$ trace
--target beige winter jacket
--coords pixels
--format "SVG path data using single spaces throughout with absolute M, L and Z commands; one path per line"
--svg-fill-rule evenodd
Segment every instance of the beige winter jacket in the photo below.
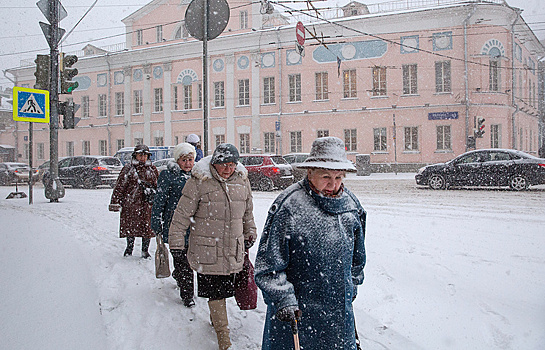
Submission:
M 190 227 L 189 246 L 187 256 L 191 268 L 200 273 L 210 275 L 227 275 L 241 271 L 244 259 L 244 240 L 256 240 L 256 227 L 254 222 L 253 211 L 252 194 L 246 168 L 239 162 L 232 176 L 228 179 L 221 178 L 210 163 L 211 156 L 207 156 L 196 163 L 192 171 L 192 176 L 187 182 L 182 192 L 182 196 L 174 213 L 169 232 L 169 243 L 170 249 L 184 249 L 186 231 Z

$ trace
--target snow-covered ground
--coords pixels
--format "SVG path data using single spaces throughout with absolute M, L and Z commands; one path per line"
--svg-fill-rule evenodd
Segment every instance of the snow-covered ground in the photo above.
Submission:
M 354 304 L 358 330 L 364 349 L 545 349 L 545 187 L 541 186 L 522 193 L 505 190 L 460 190 L 438 191 L 416 188 L 413 174 L 374 174 L 369 177 L 349 176 L 344 183 L 357 194 L 368 213 L 366 245 L 368 256 L 365 281 Z M 214 330 L 209 324 L 206 300 L 196 298 L 196 308 L 183 308 L 173 279 L 155 279 L 154 260 L 142 260 L 138 254 L 129 258 L 122 258 L 125 241 L 118 238 L 119 214 L 106 211 L 112 189 L 85 190 L 69 188 L 60 203 L 50 203 L 43 197 L 43 187 L 34 188 L 34 205 L 28 205 L 28 199 L 4 199 L 14 188 L 0 187 L 0 232 L 2 239 L 0 259 L 0 349 L 174 349 L 217 350 Z M 233 343 L 240 349 L 260 349 L 265 307 L 260 295 L 257 310 L 239 311 L 234 300 L 227 301 Z M 260 231 L 263 226 L 268 208 L 278 193 L 254 192 L 254 214 Z M 136 240 L 135 254 L 140 250 L 140 239 Z M 251 251 L 251 259 L 255 260 L 256 246 Z M 151 252 L 155 252 L 155 243 L 152 239 Z

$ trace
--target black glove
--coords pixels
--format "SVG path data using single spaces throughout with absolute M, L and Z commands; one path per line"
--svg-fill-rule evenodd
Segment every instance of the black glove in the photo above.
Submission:
M 297 306 L 287 306 L 278 310 L 275 315 L 277 319 L 283 322 L 292 322 L 300 319 L 300 311 Z
M 182 259 L 184 257 L 183 250 L 179 249 L 171 249 L 170 251 L 173 257 L 173 258 L 178 259 Z
M 254 245 L 255 241 L 246 240 L 244 241 L 245 249 L 248 250 Z

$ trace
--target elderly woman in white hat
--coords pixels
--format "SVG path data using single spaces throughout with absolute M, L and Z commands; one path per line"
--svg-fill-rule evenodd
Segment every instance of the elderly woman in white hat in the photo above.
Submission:
M 255 279 L 258 286 L 262 291 L 267 307 L 262 350 L 280 350 L 292 348 L 294 340 L 290 324 L 298 318 L 300 346 L 306 349 L 356 349 L 355 325 L 352 304 L 357 292 L 357 285 L 362 284 L 364 277 L 363 270 L 366 258 L 364 244 L 366 214 L 359 201 L 343 184 L 346 172 L 356 172 L 354 165 L 347 159 L 344 144 L 339 138 L 333 137 L 317 138 L 313 143 L 310 155 L 299 167 L 307 169 L 307 177 L 291 186 L 278 196 L 269 210 L 256 258 Z

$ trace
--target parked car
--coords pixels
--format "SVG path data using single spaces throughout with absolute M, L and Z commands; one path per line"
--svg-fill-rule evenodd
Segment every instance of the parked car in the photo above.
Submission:
M 292 172 L 292 167 L 287 163 L 283 157 L 279 155 L 257 154 L 240 155 L 240 162 L 245 166 L 248 171 L 248 176 L 252 189 L 263 191 L 270 191 L 276 188 L 283 189 L 294 183 L 294 178 Z
M 153 162 L 153 164 L 157 169 L 159 172 L 159 173 L 167 168 L 167 166 L 168 162 L 173 161 L 174 161 L 174 158 L 166 158 L 164 159 L 158 160 Z
M 464 153 L 448 162 L 431 165 L 421 168 L 415 176 L 415 180 L 418 185 L 428 186 L 433 189 L 444 189 L 449 187 L 462 186 L 508 186 L 512 189 L 518 191 L 527 189 L 531 185 L 545 184 L 545 160 L 517 150 L 505 149 L 482 149 Z
M 0 163 L 0 185 L 9 185 L 16 182 L 21 183 L 28 183 L 29 179 L 29 175 L 30 169 L 29 165 L 24 163 L 10 162 Z
M 68 185 L 73 187 L 94 188 L 102 185 L 115 186 L 116 181 L 123 166 L 120 160 L 116 157 L 104 156 L 76 156 L 60 159 L 58 165 L 59 179 L 63 185 Z M 49 169 L 45 171 L 44 180 L 49 174 Z
M 309 157 L 309 153 L 290 153 L 283 156 L 283 158 L 291 165 L 293 169 L 293 173 L 295 181 L 298 181 L 304 178 L 307 172 L 306 169 L 299 169 L 298 170 L 297 165 L 303 162 Z
M 150 146 L 149 149 L 151 154 L 150 159 L 152 162 L 163 159 L 167 158 L 172 157 L 171 151 L 175 146 Z M 117 151 L 114 156 L 120 159 L 123 165 L 124 165 L 131 160 L 133 151 L 134 151 L 134 147 L 126 147 Z

